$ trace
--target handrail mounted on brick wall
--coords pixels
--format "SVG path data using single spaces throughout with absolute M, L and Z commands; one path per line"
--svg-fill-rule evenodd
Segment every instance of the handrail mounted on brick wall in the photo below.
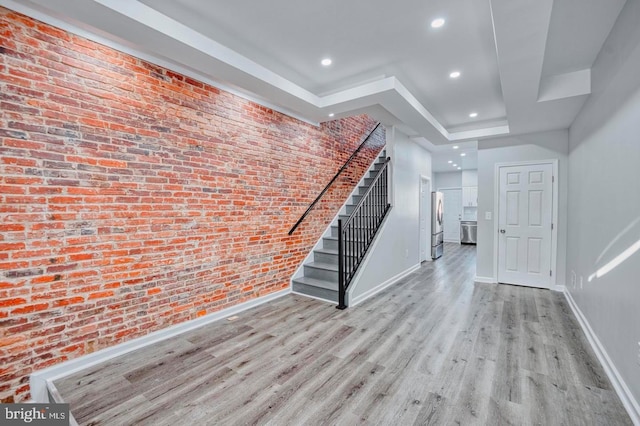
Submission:
M 373 130 L 371 131 L 359 146 L 351 155 L 331 180 L 324 188 L 316 198 L 310 205 L 302 215 L 299 220 L 295 223 L 288 233 L 288 235 L 292 235 L 298 227 L 304 220 L 317 204 L 333 184 L 349 165 L 360 151 L 361 151 L 368 141 L 380 126 L 380 123 L 377 123 Z

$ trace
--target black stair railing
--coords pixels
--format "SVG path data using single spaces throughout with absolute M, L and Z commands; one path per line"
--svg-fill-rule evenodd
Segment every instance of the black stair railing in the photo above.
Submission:
M 375 175 L 371 184 L 346 221 L 338 220 L 338 263 L 339 299 L 338 310 L 347 308 L 346 299 L 346 291 L 372 242 L 378 230 L 391 207 L 388 198 L 388 171 L 391 158 L 387 157 L 382 166 Z
M 339 177 L 347 168 L 357 155 L 374 135 L 379 128 L 381 128 L 381 124 L 377 123 L 373 129 L 365 138 L 358 147 L 351 155 L 331 180 L 324 188 L 289 231 L 287 235 L 292 235 L 293 233 L 315 207 L 324 195 Z

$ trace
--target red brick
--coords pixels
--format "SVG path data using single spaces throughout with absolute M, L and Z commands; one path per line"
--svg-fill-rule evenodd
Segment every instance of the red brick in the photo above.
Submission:
M 29 305 L 19 308 L 15 309 L 11 311 L 11 315 L 18 315 L 36 312 L 37 311 L 41 311 L 46 310 L 49 306 L 50 305 L 46 303 L 43 303 L 39 304 Z
M 0 146 L 5 148 L 0 159 L 0 270 L 1 283 L 0 316 L 17 335 L 3 350 L 3 368 L 16 379 L 0 390 L 0 399 L 29 397 L 23 382 L 30 372 L 288 287 L 290 279 L 377 153 L 376 149 L 364 149 L 349 170 L 291 238 L 286 233 L 372 127 L 375 122 L 364 115 L 332 122 L 315 127 L 192 79 L 0 8 L 0 32 L 5 32 L 11 60 L 0 59 L 0 73 L 8 91 L 0 106 L 6 114 L 6 131 L 0 133 Z M 180 294 L 180 304 L 170 301 Z
M 14 336 L 0 337 L 0 347 L 3 347 L 10 346 L 16 343 L 21 342 L 25 340 L 25 337 L 21 335 L 18 335 Z
M 78 297 L 73 297 L 65 299 L 56 300 L 53 302 L 53 306 L 58 307 L 63 306 L 67 306 L 69 305 L 83 303 L 85 298 L 81 297 L 77 296 Z
M 101 291 L 103 292 L 99 292 L 91 293 L 88 298 L 89 300 L 94 299 L 110 297 L 114 295 L 115 293 L 112 291 Z
M 27 300 L 23 298 L 9 298 L 1 300 L 0 301 L 0 307 L 5 307 L 21 305 L 27 303 Z

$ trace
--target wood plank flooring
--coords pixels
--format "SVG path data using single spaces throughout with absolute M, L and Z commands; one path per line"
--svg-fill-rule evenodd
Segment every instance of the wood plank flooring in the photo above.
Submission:
M 562 295 L 544 290 L 510 286 L 474 283 L 475 247 L 446 244 L 444 258 L 430 262 L 398 284 L 358 306 L 341 311 L 324 302 L 292 295 L 242 313 L 236 320 L 218 322 L 134 352 L 57 381 L 56 386 L 80 425 L 241 425 L 245 424 L 294 425 L 626 425 L 632 424 Z

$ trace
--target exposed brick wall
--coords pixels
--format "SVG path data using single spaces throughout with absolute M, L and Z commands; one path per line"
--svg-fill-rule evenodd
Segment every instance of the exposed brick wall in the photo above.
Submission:
M 378 151 L 365 149 L 346 177 L 292 237 L 286 233 L 375 123 L 365 116 L 334 121 L 320 127 L 312 126 L 199 82 L 4 9 L 0 12 L 0 401 L 29 399 L 28 378 L 30 372 L 288 287 L 289 280 Z

